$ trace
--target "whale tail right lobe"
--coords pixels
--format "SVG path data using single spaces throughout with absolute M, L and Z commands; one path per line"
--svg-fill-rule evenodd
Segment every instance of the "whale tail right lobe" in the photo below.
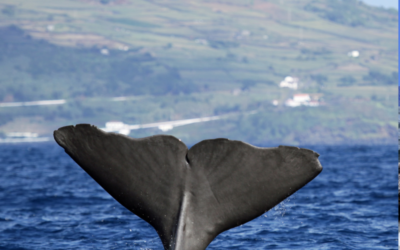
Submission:
M 152 225 L 156 230 L 166 250 L 204 250 L 216 236 L 222 232 L 247 222 L 261 215 L 298 190 L 318 175 L 322 170 L 317 153 L 310 150 L 281 146 L 277 148 L 258 148 L 242 142 L 223 139 L 205 140 L 193 146 L 190 150 L 179 140 L 172 136 L 160 135 L 139 139 L 133 139 L 125 136 L 103 132 L 92 125 L 81 125 L 60 128 L 54 134 L 56 141 L 86 172 L 120 203 L 132 212 Z

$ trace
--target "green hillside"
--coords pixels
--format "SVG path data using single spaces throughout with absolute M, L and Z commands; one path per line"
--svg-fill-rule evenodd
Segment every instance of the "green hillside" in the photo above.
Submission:
M 398 10 L 371 7 L 355 0 L 246 1 L 242 0 L 194 1 L 72 0 L 47 1 L 35 0 L 19 3 L 9 0 L 3 0 L 0 7 L 0 102 L 17 102 L 56 99 L 66 99 L 66 105 L 31 107 L 0 107 L 0 133 L 31 131 L 46 136 L 59 126 L 84 122 L 103 126 L 106 121 L 117 120 L 134 124 L 231 114 L 227 119 L 178 127 L 168 132 L 191 144 L 204 138 L 227 137 L 257 144 L 396 143 L 397 128 L 398 36 Z M 283 102 L 297 93 L 308 93 L 318 97 L 321 105 L 317 107 L 286 107 Z M 279 84 L 287 75 L 299 78 L 299 89 L 279 88 Z M 131 136 L 139 137 L 161 133 L 158 129 L 133 130 Z M 347 54 L 355 49 L 359 52 L 359 57 L 351 57 Z M 114 97 L 128 97 L 120 101 L 115 101 Z M 272 105 L 273 100 L 279 101 L 277 106 Z

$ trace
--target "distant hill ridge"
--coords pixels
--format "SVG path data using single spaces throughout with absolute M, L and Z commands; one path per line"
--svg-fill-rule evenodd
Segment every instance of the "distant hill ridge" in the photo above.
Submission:
M 66 104 L 52 107 L 0 109 L 0 133 L 23 132 L 48 133 L 58 125 L 90 121 L 102 127 L 108 120 L 119 120 L 129 124 L 137 124 L 196 118 L 258 110 L 257 115 L 232 118 L 211 122 L 207 125 L 196 125 L 173 129 L 171 133 L 182 138 L 201 139 L 204 134 L 240 139 L 255 143 L 267 141 L 298 143 L 318 143 L 329 141 L 333 143 L 367 141 L 390 143 L 397 130 L 397 123 L 392 117 L 397 99 L 398 67 L 398 11 L 371 7 L 354 0 L 263 1 L 259 0 L 177 1 L 82 0 L 78 1 L 61 0 L 45 2 L 33 0 L 16 5 L 14 1 L 4 0 L 0 5 L 0 102 L 66 99 Z M 319 94 L 327 105 L 313 109 L 302 107 L 295 109 L 286 107 L 283 103 L 297 93 Z M 295 90 L 279 88 L 279 83 L 287 76 L 299 78 L 299 88 Z M 137 137 L 159 133 L 158 130 L 135 131 Z

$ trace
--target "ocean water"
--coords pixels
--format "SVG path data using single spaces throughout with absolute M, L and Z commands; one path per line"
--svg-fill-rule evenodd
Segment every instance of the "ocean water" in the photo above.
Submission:
M 325 168 L 320 175 L 285 201 L 262 216 L 239 227 L 230 230 L 218 236 L 207 249 L 324 249 L 375 249 L 398 249 L 397 154 L 398 146 L 314 146 L 306 147 L 319 152 L 321 165 Z M 46 143 L 7 145 L 0 145 L 0 249 L 163 249 L 160 241 L 154 229 L 119 204 L 96 183 L 54 143 Z

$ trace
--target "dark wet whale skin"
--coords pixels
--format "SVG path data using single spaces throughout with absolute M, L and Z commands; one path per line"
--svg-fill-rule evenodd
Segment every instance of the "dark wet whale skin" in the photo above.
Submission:
M 160 237 L 165 249 L 182 250 L 204 250 L 216 236 L 222 232 L 247 222 L 261 215 L 298 190 L 318 175 L 322 170 L 317 153 L 310 150 L 282 146 L 275 148 L 258 148 L 242 142 L 223 139 L 205 140 L 193 146 L 190 150 L 179 140 L 172 136 L 160 135 L 139 139 L 135 139 L 112 133 L 106 133 L 91 125 L 82 124 L 64 127 L 54 131 L 55 140 L 85 171 L 121 204 L 153 226 Z

